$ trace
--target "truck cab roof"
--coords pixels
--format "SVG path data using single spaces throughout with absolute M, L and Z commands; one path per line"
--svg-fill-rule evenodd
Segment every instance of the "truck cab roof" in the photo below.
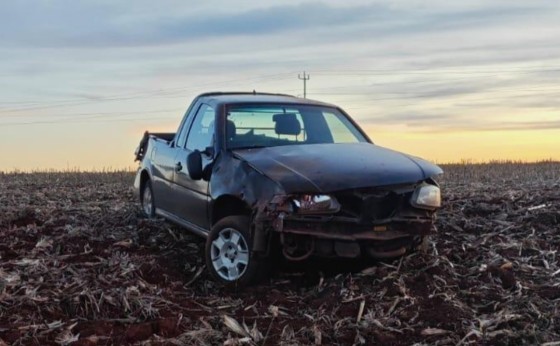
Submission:
M 327 106 L 328 107 L 338 108 L 337 106 L 330 104 L 318 101 L 296 97 L 292 95 L 284 94 L 265 93 L 253 92 L 211 92 L 198 95 L 197 99 L 209 104 L 223 105 L 226 104 L 255 103 L 269 103 L 273 104 L 278 103 L 288 104 L 309 105 Z

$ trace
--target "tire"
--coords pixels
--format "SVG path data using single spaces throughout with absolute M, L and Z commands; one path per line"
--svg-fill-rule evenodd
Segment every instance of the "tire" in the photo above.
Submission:
M 141 195 L 141 199 L 142 211 L 145 216 L 150 219 L 155 217 L 155 202 L 152 185 L 150 180 L 147 180 L 142 190 Z
M 263 270 L 264 259 L 256 257 L 250 250 L 251 242 L 250 231 L 250 219 L 246 216 L 229 216 L 222 219 L 215 224 L 210 232 L 206 241 L 205 254 L 206 267 L 213 278 L 220 284 L 229 288 L 240 288 L 255 282 L 263 274 Z

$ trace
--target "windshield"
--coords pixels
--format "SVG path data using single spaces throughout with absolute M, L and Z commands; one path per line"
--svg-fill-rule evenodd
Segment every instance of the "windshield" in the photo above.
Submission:
M 316 144 L 327 143 L 348 143 L 367 142 L 367 140 L 345 115 L 336 109 L 318 106 L 296 105 L 232 105 L 227 108 L 226 134 L 227 146 L 232 149 L 279 146 L 284 145 Z

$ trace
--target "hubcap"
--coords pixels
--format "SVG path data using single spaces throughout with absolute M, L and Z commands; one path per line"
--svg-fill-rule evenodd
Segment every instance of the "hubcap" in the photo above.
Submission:
M 152 193 L 150 188 L 146 187 L 144 190 L 143 197 L 143 208 L 146 215 L 151 216 L 152 214 L 152 208 L 153 202 Z
M 249 253 L 246 240 L 240 232 L 232 228 L 227 228 L 220 231 L 217 238 L 212 241 L 211 252 L 212 265 L 220 277 L 228 281 L 234 281 L 240 278 L 245 272 L 247 268 L 249 260 Z

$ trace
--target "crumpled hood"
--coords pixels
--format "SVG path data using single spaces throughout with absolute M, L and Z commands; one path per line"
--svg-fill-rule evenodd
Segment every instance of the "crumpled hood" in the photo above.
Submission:
M 401 184 L 418 182 L 443 172 L 438 166 L 424 160 L 395 151 L 368 143 L 353 143 L 349 144 L 322 144 L 279 146 L 275 147 L 233 150 L 234 154 L 257 170 L 279 183 L 287 193 L 307 192 L 312 193 L 326 193 L 347 189 Z

